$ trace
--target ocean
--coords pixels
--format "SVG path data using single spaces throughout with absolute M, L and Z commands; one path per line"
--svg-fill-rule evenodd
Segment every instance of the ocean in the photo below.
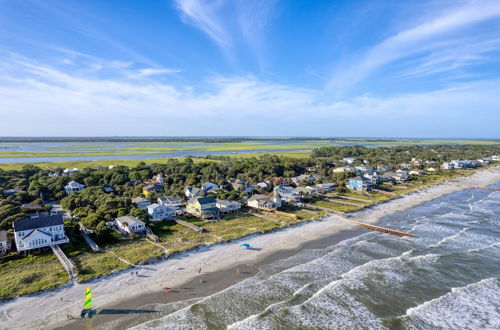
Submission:
M 467 190 L 451 194 L 398 214 L 386 217 L 379 225 L 415 234 L 415 238 L 403 238 L 377 232 L 368 232 L 322 249 L 305 249 L 293 256 L 261 266 L 257 274 L 211 295 L 167 304 L 153 304 L 142 307 L 159 312 L 138 317 L 132 316 L 101 325 L 98 328 L 170 329 L 500 329 L 500 191 Z

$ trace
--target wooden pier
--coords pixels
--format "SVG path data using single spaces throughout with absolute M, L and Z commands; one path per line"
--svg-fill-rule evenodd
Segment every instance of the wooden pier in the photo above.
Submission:
M 478 186 L 476 187 L 472 187 L 472 189 L 482 189 L 496 191 L 500 191 L 500 188 L 488 187 L 484 187 Z
M 384 233 L 388 233 L 394 235 L 402 237 L 405 236 L 410 237 L 414 237 L 414 234 L 408 233 L 403 232 L 378 226 L 372 225 L 357 221 L 354 220 L 344 219 L 346 221 L 354 224 L 359 225 L 371 230 L 379 231 Z

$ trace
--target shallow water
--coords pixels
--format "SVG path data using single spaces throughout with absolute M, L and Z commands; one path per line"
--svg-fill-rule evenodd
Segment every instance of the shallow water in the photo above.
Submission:
M 292 257 L 276 261 L 261 268 L 258 274 L 209 296 L 174 303 L 149 305 L 143 307 L 161 312 L 128 322 L 126 318 L 102 325 L 98 328 L 124 328 L 135 324 L 137 329 L 177 329 L 181 328 L 204 329 L 285 329 L 353 328 L 358 329 L 500 329 L 500 215 L 500 192 L 469 190 L 449 195 L 400 214 L 388 217 L 383 222 L 384 226 L 414 233 L 415 239 L 403 238 L 375 232 L 370 232 L 322 249 L 306 249 Z

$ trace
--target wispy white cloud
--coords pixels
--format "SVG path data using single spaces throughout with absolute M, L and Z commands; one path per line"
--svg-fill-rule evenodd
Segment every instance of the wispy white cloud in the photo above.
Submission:
M 233 60 L 235 44 L 242 41 L 253 51 L 258 61 L 263 62 L 263 37 L 264 31 L 269 22 L 278 0 L 255 0 L 251 1 L 241 0 L 215 0 L 211 1 L 195 0 L 175 0 L 178 9 L 184 22 L 188 23 L 202 31 L 218 45 L 226 56 Z
M 434 63 L 441 65 L 444 60 L 454 62 L 455 68 L 461 64 L 465 65 L 471 61 L 463 61 L 463 54 L 456 52 L 446 44 L 445 40 L 456 38 L 458 33 L 462 33 L 465 29 L 488 20 L 500 17 L 500 2 L 495 0 L 485 0 L 483 1 L 468 1 L 464 4 L 443 10 L 439 15 L 427 19 L 411 28 L 406 29 L 387 38 L 364 53 L 360 58 L 352 60 L 352 64 L 335 72 L 327 87 L 338 89 L 345 89 L 361 81 L 377 70 L 396 61 L 419 54 L 430 53 L 428 60 L 442 58 L 441 63 Z M 497 46 L 496 42 L 498 35 L 494 30 L 490 33 L 482 43 L 475 43 L 476 47 L 467 47 L 468 54 L 472 57 L 491 50 L 485 50 L 486 43 Z M 432 61 L 428 61 L 427 67 L 432 66 Z
M 192 25 L 201 30 L 206 34 L 223 49 L 226 50 L 231 46 L 232 40 L 231 35 L 224 25 L 219 15 L 218 10 L 224 5 L 225 1 L 213 1 L 191 0 L 176 0 L 177 6 L 180 11 L 185 22 Z
M 230 135 L 341 135 L 348 136 L 371 135 L 387 135 L 381 130 L 385 125 L 394 124 L 393 134 L 405 135 L 402 128 L 413 130 L 427 120 L 424 128 L 432 125 L 433 119 L 440 115 L 449 119 L 468 116 L 470 109 L 477 109 L 475 114 L 494 117 L 500 105 L 500 99 L 496 96 L 500 87 L 500 81 L 489 81 L 463 84 L 440 90 L 429 92 L 403 94 L 385 98 L 367 95 L 341 100 L 332 99 L 326 94 L 320 91 L 260 80 L 253 76 L 215 77 L 206 80 L 206 89 L 199 90 L 191 86 L 180 87 L 154 79 L 154 75 L 146 79 L 132 79 L 125 74 L 130 68 L 118 68 L 114 78 L 96 76 L 94 73 L 68 72 L 24 58 L 0 66 L 0 129 L 3 135 L 25 135 L 28 130 L 33 135 L 52 135 L 56 132 L 66 135 L 153 135 Z M 362 123 L 369 123 L 361 133 Z M 28 123 L 22 118 L 31 118 Z M 453 109 L 452 116 L 447 109 Z M 17 125 L 21 121 L 25 124 Z

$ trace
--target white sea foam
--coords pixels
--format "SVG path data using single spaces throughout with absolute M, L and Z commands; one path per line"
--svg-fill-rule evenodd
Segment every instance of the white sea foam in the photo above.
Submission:
M 500 292 L 500 284 L 498 278 L 489 278 L 460 288 L 454 288 L 447 294 L 414 307 L 407 310 L 406 315 L 402 317 L 405 327 L 410 328 L 428 329 L 432 328 L 449 329 L 500 329 L 500 319 L 498 293 Z

